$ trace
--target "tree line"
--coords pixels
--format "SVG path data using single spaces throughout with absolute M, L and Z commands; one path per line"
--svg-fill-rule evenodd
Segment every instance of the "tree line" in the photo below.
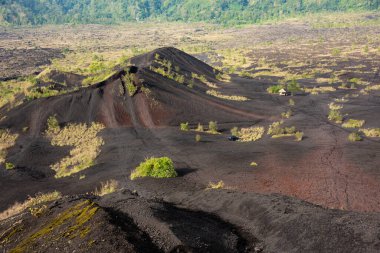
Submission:
M 311 12 L 330 11 L 365 10 L 379 10 L 379 0 L 111 0 L 0 0 L 0 24 L 25 25 L 57 24 L 68 23 L 89 23 L 112 24 L 131 21 L 153 20 L 194 22 L 201 21 L 225 24 L 236 24 L 255 23 L 265 20 L 276 19 L 288 16 Z

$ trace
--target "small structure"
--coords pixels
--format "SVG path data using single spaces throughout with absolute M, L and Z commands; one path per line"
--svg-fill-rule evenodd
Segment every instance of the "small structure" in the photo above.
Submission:
M 283 88 L 283 89 L 280 90 L 279 93 L 280 96 L 290 96 L 291 94 L 292 93 L 288 91 Z

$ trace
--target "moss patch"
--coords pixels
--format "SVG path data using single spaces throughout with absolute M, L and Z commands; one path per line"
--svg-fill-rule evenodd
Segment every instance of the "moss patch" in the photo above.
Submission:
M 9 252 L 14 253 L 25 252 L 32 248 L 36 244 L 40 241 L 44 242 L 55 241 L 65 238 L 73 239 L 78 237 L 83 238 L 91 231 L 91 227 L 87 223 L 91 220 L 98 210 L 99 208 L 93 201 L 86 200 L 66 210 L 60 214 L 46 225 L 25 239 Z

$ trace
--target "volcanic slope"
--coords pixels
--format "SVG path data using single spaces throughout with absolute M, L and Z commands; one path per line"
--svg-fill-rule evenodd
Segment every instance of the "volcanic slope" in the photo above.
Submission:
M 48 118 L 55 117 L 61 129 L 73 124 L 98 122 L 106 127 L 100 134 L 104 140 L 105 144 L 96 164 L 89 173 L 114 175 L 112 170 L 93 169 L 109 162 L 119 168 L 118 172 L 125 176 L 125 172 L 120 170 L 120 166 L 127 164 L 129 169 L 142 159 L 139 154 L 147 156 L 155 155 L 158 150 L 167 150 L 169 157 L 171 152 L 175 152 L 175 145 L 167 145 L 164 137 L 160 137 L 161 133 L 178 127 L 181 122 L 190 122 L 193 126 L 199 122 L 205 125 L 210 121 L 217 121 L 220 125 L 240 122 L 254 124 L 269 116 L 253 114 L 246 102 L 226 101 L 206 94 L 207 85 L 230 86 L 230 84 L 216 79 L 218 71 L 195 58 L 174 48 L 161 48 L 152 52 L 133 58 L 123 66 L 117 66 L 112 74 L 103 81 L 83 88 L 80 84 L 86 77 L 52 70 L 47 70 L 40 74 L 35 92 L 43 92 L 46 87 L 58 93 L 59 95 L 28 100 L 15 108 L 8 111 L 6 106 L 0 110 L 5 116 L 0 123 L 0 128 L 17 135 L 16 143 L 7 150 L 6 161 L 16 167 L 11 170 L 4 170 L 6 163 L 2 164 L 2 181 L 1 188 L 6 189 L 26 180 L 32 180 L 24 187 L 0 200 L 3 205 L 9 205 L 39 191 L 40 187 L 53 190 L 67 190 L 71 193 L 77 193 L 75 184 L 68 177 L 55 181 L 53 185 L 48 182 L 55 174 L 50 165 L 56 164 L 71 152 L 69 146 L 60 147 L 52 145 L 45 133 L 48 126 Z M 100 174 L 82 185 L 87 192 L 99 179 Z M 143 148 L 146 153 L 135 151 L 141 149 L 140 142 L 146 143 L 152 141 L 151 146 Z M 173 79 L 179 75 L 183 76 L 181 83 Z M 159 74 L 156 68 L 162 68 L 165 73 Z M 124 157 L 120 157 L 122 152 L 131 155 Z M 166 66 L 168 61 L 172 66 Z
M 294 97 L 298 106 L 294 109 L 296 116 L 288 121 L 307 133 L 302 143 L 289 138 L 279 140 L 265 136 L 257 142 L 245 143 L 226 141 L 232 127 L 265 127 L 280 119 L 281 113 L 288 109 L 288 98 L 278 98 L 266 93 L 267 84 L 233 76 L 231 82 L 216 70 L 193 57 L 174 48 L 161 48 L 152 52 L 130 59 L 129 63 L 115 68 L 113 73 L 101 82 L 85 87 L 80 84 L 86 77 L 53 71 L 46 73 L 47 78 L 36 85 L 40 88 L 48 86 L 58 91 L 60 95 L 26 101 L 12 110 L 0 110 L 6 117 L 0 121 L 0 128 L 17 135 L 14 144 L 5 149 L 5 163 L 1 164 L 0 191 L 6 193 L 0 200 L 0 212 L 12 206 L 16 201 L 21 202 L 39 192 L 59 191 L 66 195 L 89 193 L 106 180 L 117 179 L 124 190 L 101 198 L 90 196 L 66 197 L 43 208 L 41 213 L 33 209 L 0 222 L 0 244 L 6 250 L 17 249 L 44 251 L 68 246 L 68 240 L 75 243 L 66 249 L 71 252 L 78 245 L 78 251 L 102 251 L 161 252 L 308 252 L 312 251 L 335 252 L 375 252 L 379 250 L 379 230 L 380 218 L 378 214 L 362 214 L 351 211 L 330 210 L 280 195 L 263 195 L 253 192 L 278 193 L 293 196 L 329 207 L 340 207 L 346 203 L 349 210 L 377 211 L 379 191 L 371 174 L 344 173 L 342 160 L 348 163 L 352 157 L 345 158 L 340 151 L 349 149 L 353 153 L 355 148 L 343 141 L 347 130 L 339 128 L 324 119 L 324 108 L 332 98 L 327 94 L 315 99 L 306 96 Z M 97 122 L 103 125 L 94 139 L 101 138 L 99 151 L 88 168 L 73 172 L 70 176 L 56 178 L 52 165 L 78 153 L 71 145 L 55 146 L 45 131 L 48 127 L 48 118 L 56 117 L 60 129 L 79 123 L 91 124 Z M 148 156 L 168 156 L 173 159 L 179 178 L 157 180 L 147 179 L 130 181 L 130 171 Z M 189 122 L 192 129 L 200 123 L 207 129 L 208 121 L 218 121 L 220 135 L 201 132 L 202 140 L 196 143 L 194 131 L 179 131 L 179 123 Z M 240 101 L 226 100 L 206 94 L 210 90 L 218 90 L 221 94 L 245 97 Z M 206 190 L 208 182 L 225 181 L 228 190 Z M 377 148 L 377 141 L 364 140 L 368 148 Z M 254 170 L 249 166 L 253 160 L 259 163 L 258 168 Z M 81 219 L 94 211 L 93 220 Z M 82 223 L 78 224 L 70 213 L 74 213 Z M 84 147 L 83 153 L 87 153 L 91 147 Z M 330 154 L 318 165 L 324 154 Z M 356 180 L 356 175 L 361 175 L 361 180 Z M 45 224 L 59 225 L 50 227 Z

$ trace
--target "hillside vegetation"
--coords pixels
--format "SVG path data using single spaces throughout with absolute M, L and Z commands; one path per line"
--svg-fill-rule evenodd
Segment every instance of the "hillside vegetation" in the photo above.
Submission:
M 134 0 L 115 0 L 111 1 L 103 0 L 69 0 L 65 1 L 59 0 L 2 0 L 0 4 L 0 24 L 28 25 L 72 23 L 119 23 L 129 21 L 155 20 L 176 21 L 202 21 L 232 25 L 237 24 L 252 23 L 310 12 L 360 10 L 379 10 L 379 0 L 338 0 L 334 1 L 324 0 L 262 0 L 258 1 L 252 0 Z

